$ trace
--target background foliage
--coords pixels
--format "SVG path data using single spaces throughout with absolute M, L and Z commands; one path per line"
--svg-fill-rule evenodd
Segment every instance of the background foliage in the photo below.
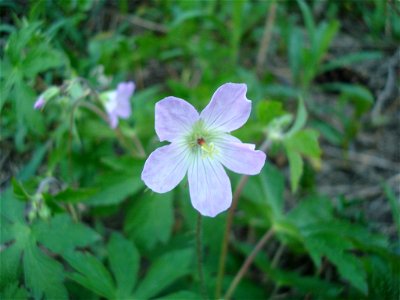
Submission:
M 88 1 L 1 1 L 1 71 L 0 75 L 1 149 L 1 195 L 0 296 L 6 299 L 201 299 L 196 263 L 195 242 L 196 213 L 191 206 L 186 182 L 167 194 L 158 195 L 148 191 L 139 177 L 146 157 L 140 151 L 139 142 L 147 155 L 160 145 L 154 133 L 154 104 L 165 96 L 173 95 L 187 100 L 200 110 L 206 105 L 216 88 L 226 82 L 246 82 L 253 107 L 250 121 L 236 133 L 242 141 L 268 145 L 268 161 L 261 174 L 251 177 L 243 189 L 229 236 L 230 243 L 222 291 L 227 290 L 241 265 L 265 232 L 273 230 L 273 237 L 258 255 L 233 294 L 233 299 L 396 299 L 400 298 L 399 111 L 398 91 L 400 26 L 398 1 L 310 1 Z M 104 110 L 96 101 L 98 93 L 114 89 L 120 81 L 134 80 L 137 88 L 132 98 L 133 115 L 113 131 L 92 107 Z M 203 220 L 204 262 L 206 297 L 213 298 L 226 218 L 227 213 Z M 43 110 L 33 110 L 33 103 L 42 92 L 47 102 Z M 241 176 L 229 173 L 235 190 Z

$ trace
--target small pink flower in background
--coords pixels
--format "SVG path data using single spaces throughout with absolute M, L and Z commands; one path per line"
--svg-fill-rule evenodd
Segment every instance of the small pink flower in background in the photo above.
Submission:
M 251 102 L 246 98 L 247 86 L 243 84 L 227 83 L 217 89 L 207 107 L 199 114 L 193 106 L 184 100 L 174 97 L 167 97 L 157 103 L 155 110 L 155 129 L 160 141 L 169 141 L 170 144 L 156 149 L 147 159 L 142 174 L 142 179 L 149 188 L 155 192 L 160 193 L 168 192 L 178 185 L 187 173 L 189 182 L 190 196 L 193 207 L 203 215 L 213 217 L 229 208 L 232 201 L 232 193 L 230 181 L 223 166 L 237 173 L 251 175 L 255 175 L 259 173 L 264 165 L 266 158 L 265 153 L 255 149 L 255 145 L 243 143 L 228 133 L 242 127 L 249 117 L 251 110 Z
M 118 85 L 117 90 L 110 92 L 107 96 L 107 100 L 105 103 L 105 108 L 109 118 L 109 123 L 112 128 L 116 128 L 118 124 L 118 118 L 127 119 L 131 115 L 131 111 L 130 98 L 134 92 L 135 86 L 134 82 L 123 82 Z
M 42 108 L 45 104 L 45 99 L 43 95 L 40 95 L 37 99 L 35 103 L 34 104 L 34 109 L 38 110 Z

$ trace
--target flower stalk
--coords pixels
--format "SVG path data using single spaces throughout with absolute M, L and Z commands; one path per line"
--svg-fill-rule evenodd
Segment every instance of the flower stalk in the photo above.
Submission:
M 226 258 L 228 250 L 229 244 L 229 237 L 233 221 L 234 213 L 236 209 L 240 196 L 248 180 L 249 176 L 247 175 L 243 175 L 240 180 L 235 191 L 233 196 L 232 205 L 228 213 L 224 235 L 223 242 L 222 240 L 221 250 L 218 269 L 215 294 L 215 298 L 218 299 L 221 297 L 222 283 L 225 272 L 225 268 Z M 271 139 L 266 138 L 260 148 L 261 151 L 266 152 L 272 143 Z

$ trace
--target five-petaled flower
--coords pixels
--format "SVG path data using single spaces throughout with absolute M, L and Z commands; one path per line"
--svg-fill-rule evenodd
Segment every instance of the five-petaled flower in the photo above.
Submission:
M 109 119 L 109 123 L 112 128 L 116 128 L 118 126 L 118 122 L 119 118 L 126 119 L 131 115 L 131 111 L 130 98 L 134 92 L 135 86 L 134 82 L 123 82 L 118 85 L 116 90 L 112 91 L 107 94 L 107 98 L 104 105 Z
M 191 200 L 193 207 L 203 215 L 213 217 L 229 208 L 232 201 L 232 193 L 230 181 L 223 166 L 237 173 L 251 175 L 258 174 L 264 165 L 266 158 L 265 153 L 255 149 L 255 145 L 243 143 L 228 133 L 241 127 L 248 120 L 251 110 L 251 103 L 246 96 L 247 86 L 243 84 L 227 83 L 217 89 L 210 102 L 200 114 L 192 105 L 182 99 L 174 97 L 167 97 L 157 103 L 155 110 L 155 129 L 160 141 L 169 141 L 170 144 L 156 149 L 147 159 L 142 174 L 142 179 L 151 190 L 158 193 L 165 193 L 177 186 L 187 173 Z

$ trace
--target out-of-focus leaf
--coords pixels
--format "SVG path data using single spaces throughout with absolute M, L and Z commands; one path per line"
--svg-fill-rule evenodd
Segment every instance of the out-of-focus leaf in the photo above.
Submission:
M 111 237 L 109 242 L 107 246 L 108 258 L 111 270 L 112 270 L 116 283 L 118 297 L 116 298 L 123 299 L 128 299 L 130 296 L 134 286 L 135 286 L 138 272 L 140 264 L 140 257 L 138 252 L 132 242 L 126 239 L 120 234 L 114 233 Z
M 297 152 L 290 149 L 289 150 L 288 148 L 286 152 L 288 157 L 290 170 L 290 176 L 291 188 L 294 193 L 297 190 L 300 179 L 303 172 L 303 161 L 301 155 Z
M 268 203 L 271 207 L 275 217 L 280 216 L 283 212 L 283 206 L 284 178 L 282 174 L 271 164 L 267 164 L 263 169 L 259 177 L 261 182 L 261 186 L 265 196 Z
M 17 199 L 25 201 L 28 201 L 30 198 L 29 194 L 26 191 L 22 184 L 14 178 L 12 179 L 12 183 L 14 195 Z
M 179 299 L 192 300 L 200 300 L 204 298 L 201 295 L 194 293 L 190 291 L 180 291 L 178 292 L 177 292 L 163 296 L 159 298 L 156 298 L 156 300 L 175 300 Z
M 0 278 L 2 279 L 0 282 L 0 290 L 3 290 L 7 286 L 11 284 L 18 279 L 18 273 L 20 262 L 22 250 L 17 247 L 10 246 L 0 252 L 0 266 L 1 264 L 0 273 Z
M 385 193 L 389 201 L 392 212 L 393 218 L 397 228 L 398 235 L 400 238 L 400 205 L 398 199 L 395 194 L 393 190 L 391 189 L 389 185 L 386 184 L 384 188 Z
M 100 239 L 100 235 L 88 227 L 80 223 L 74 223 L 68 215 L 64 214 L 61 214 L 54 217 L 47 222 L 41 221 L 35 224 L 32 230 L 36 236 L 38 241 L 55 253 L 63 254 L 72 251 L 77 247 L 84 247 Z
M 305 24 L 307 28 L 308 33 L 311 40 L 314 36 L 315 32 L 315 25 L 311 10 L 309 8 L 307 4 L 304 0 L 297 0 L 297 2 L 300 8 L 303 18 Z
M 318 140 L 319 134 L 317 131 L 310 129 L 304 129 L 293 134 L 285 138 L 284 142 L 286 149 L 295 152 L 297 152 L 303 155 L 315 158 L 319 158 L 321 154 L 321 150 L 319 146 Z
M 191 271 L 191 266 L 193 255 L 192 250 L 187 249 L 183 250 L 178 250 L 165 254 L 156 260 L 151 266 L 142 282 L 141 281 L 137 289 L 134 293 L 134 298 L 143 299 L 147 299 L 156 296 L 167 287 L 183 276 L 188 275 Z
M 24 249 L 23 262 L 25 277 L 25 282 L 28 288 L 30 288 L 35 299 L 42 299 L 43 295 L 45 295 L 46 299 L 68 299 L 68 295 L 63 283 L 64 278 L 62 265 L 58 262 L 50 258 L 40 251 L 35 242 L 31 240 Z
M 84 202 L 88 199 L 94 194 L 95 194 L 97 190 L 92 188 L 84 188 L 76 189 L 68 188 L 52 197 L 54 200 L 60 202 L 75 203 Z
M 302 98 L 299 98 L 297 114 L 296 115 L 296 119 L 293 125 L 287 133 L 286 132 L 286 137 L 288 137 L 294 134 L 304 127 L 305 124 L 307 119 L 307 112 L 305 107 L 304 102 Z
M 330 199 L 326 197 L 319 197 L 315 196 L 304 199 L 293 209 L 288 213 L 287 217 L 295 224 L 300 227 L 319 222 L 326 222 L 332 220 L 333 216 L 333 207 L 332 203 Z
M 274 101 L 262 101 L 264 102 L 260 102 L 257 108 L 257 114 L 258 118 L 263 124 L 264 125 L 268 125 L 273 119 L 281 116 L 285 113 L 283 108 L 282 107 L 282 102 Z
M 147 191 L 139 198 L 137 198 L 130 208 L 125 219 L 124 230 L 135 242 L 140 247 L 150 250 L 159 243 L 163 243 L 167 242 L 171 235 L 173 222 L 173 204 L 172 193 L 162 194 L 158 194 Z
M 305 246 L 313 259 L 314 263 L 318 266 L 320 266 L 320 261 L 322 256 L 326 256 L 328 260 L 336 266 L 339 273 L 343 278 L 347 280 L 355 287 L 365 294 L 368 292 L 368 287 L 366 281 L 366 274 L 365 270 L 362 266 L 361 261 L 354 255 L 347 252 L 353 248 L 350 242 L 340 237 L 336 236 L 336 234 L 325 234 L 318 234 L 307 237 L 304 241 L 305 242 Z
M 115 287 L 111 275 L 101 262 L 95 257 L 89 254 L 85 253 L 74 252 L 70 252 L 64 256 L 67 261 L 77 272 L 71 273 L 67 276 L 72 280 L 80 284 L 86 288 L 90 290 L 103 297 L 110 299 L 114 299 L 115 295 Z
M 22 287 L 19 287 L 19 283 L 16 281 L 9 285 L 8 285 L 4 288 L 0 288 L 0 299 L 9 300 L 7 299 L 18 300 L 25 300 L 29 298 L 26 289 Z
M 348 54 L 331 60 L 329 62 L 322 66 L 321 71 L 321 72 L 325 72 L 336 68 L 345 66 L 360 62 L 367 60 L 377 60 L 381 58 L 383 53 L 375 51 L 373 52 L 360 52 Z
M 44 145 L 39 146 L 34 152 L 31 159 L 28 164 L 26 164 L 18 174 L 16 179 L 23 181 L 28 179 L 35 175 L 36 172 L 39 167 L 44 159 L 48 149 L 48 144 L 44 144 Z
M 98 184 L 95 187 L 99 192 L 90 197 L 85 203 L 89 205 L 106 205 L 117 204 L 125 200 L 129 196 L 135 194 L 143 188 L 143 183 L 140 178 L 140 172 L 133 172 L 129 174 L 113 173 L 106 174 L 101 177 Z M 133 169 L 133 165 L 132 169 L 136 171 L 137 168 Z
M 321 23 L 318 27 L 313 38 L 313 51 L 315 63 L 319 67 L 320 62 L 324 57 L 331 43 L 339 28 L 339 22 L 335 20 L 328 23 Z

